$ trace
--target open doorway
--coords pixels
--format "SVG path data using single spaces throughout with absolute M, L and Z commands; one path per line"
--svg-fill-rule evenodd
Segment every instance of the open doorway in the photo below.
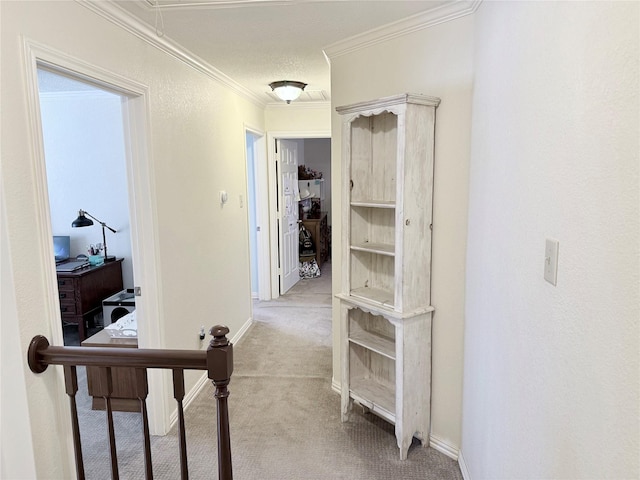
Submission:
M 300 194 L 299 209 L 300 231 L 300 249 L 299 256 L 300 270 L 299 274 L 301 278 L 311 280 L 324 276 L 326 281 L 331 275 L 330 263 L 331 211 L 331 144 L 329 138 L 307 138 L 297 140 L 299 153 L 298 186 Z M 307 287 L 311 287 L 307 281 Z
M 124 315 L 135 311 L 134 280 L 124 131 L 123 96 L 40 66 L 37 73 L 51 225 L 54 247 L 64 341 L 64 345 L 78 345 Z M 87 220 L 88 228 L 74 228 L 80 210 L 84 211 L 82 218 L 95 218 L 95 222 Z M 108 300 L 118 294 L 119 309 L 110 309 Z M 108 314 L 103 316 L 103 304 Z
M 299 221 L 298 202 L 300 198 L 297 180 L 298 176 L 298 143 L 288 139 L 276 139 L 277 201 L 278 251 L 279 277 L 279 294 L 282 295 L 288 291 L 300 280 L 299 255 Z
M 29 124 L 32 131 L 32 142 L 34 177 L 36 184 L 37 225 L 35 230 L 38 234 L 39 254 L 44 258 L 51 258 L 51 268 L 43 270 L 42 274 L 48 293 L 46 301 L 51 323 L 51 340 L 54 345 L 64 344 L 61 317 L 61 306 L 52 243 L 53 235 L 41 111 L 39 96 L 38 70 L 42 68 L 65 77 L 94 86 L 119 96 L 121 103 L 121 115 L 125 156 L 126 188 L 128 199 L 130 257 L 136 292 L 141 291 L 143 296 L 137 296 L 135 301 L 138 337 L 138 347 L 143 348 L 161 348 L 164 328 L 159 299 L 159 273 L 157 269 L 157 226 L 155 209 L 156 202 L 149 151 L 148 124 L 148 103 L 150 96 L 148 87 L 125 77 L 25 39 L 24 47 L 27 85 L 29 89 Z M 163 434 L 168 430 L 169 416 L 164 407 L 165 379 L 156 371 L 148 372 L 149 388 L 148 406 L 150 431 L 153 435 Z M 89 182 L 101 172 L 69 172 L 68 181 L 73 182 Z M 116 243 L 109 243 L 109 255 L 118 253 Z M 101 241 L 101 233 L 99 225 L 79 230 L 95 230 Z M 78 215 L 78 211 L 71 211 L 70 223 Z M 93 211 L 101 220 L 111 220 Z M 74 206 L 74 209 L 88 207 Z
M 279 132 L 268 134 L 268 163 L 269 167 L 268 178 L 270 229 L 271 246 L 270 250 L 271 266 L 271 297 L 276 298 L 282 294 L 282 261 L 283 255 L 281 238 L 279 209 L 283 203 L 280 198 L 278 185 L 280 166 L 277 146 L 280 140 L 287 140 L 296 144 L 298 169 L 306 169 L 322 176 L 324 196 L 322 200 L 315 198 L 314 202 L 317 207 L 314 212 L 318 219 L 323 218 L 322 227 L 322 234 L 318 233 L 313 237 L 314 249 L 318 255 L 323 255 L 323 260 L 328 261 L 330 257 L 331 201 L 331 187 L 330 183 L 331 173 L 331 159 L 330 134 L 326 132 Z M 300 201 L 306 200 L 298 196 L 298 220 L 303 221 L 311 216 L 306 214 Z M 300 183 L 296 178 L 296 187 L 300 195 Z M 298 260 L 303 260 L 301 264 L 304 270 L 304 259 L 298 256 Z M 323 252 L 320 244 L 325 246 Z M 330 268 L 326 271 L 330 275 Z M 312 186 L 311 190 L 316 191 Z M 312 179 L 303 179 L 308 181 Z
M 262 185 L 266 186 L 267 173 L 266 150 L 264 134 L 258 131 L 246 128 L 245 132 L 246 152 L 247 204 L 247 209 L 249 229 L 249 244 L 251 276 L 251 294 L 253 299 L 270 300 L 270 274 L 268 222 L 269 216 L 268 198 L 265 189 L 259 187 Z

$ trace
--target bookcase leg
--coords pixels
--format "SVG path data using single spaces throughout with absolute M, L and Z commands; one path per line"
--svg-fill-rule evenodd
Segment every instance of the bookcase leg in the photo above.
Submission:
M 412 442 L 412 437 L 408 438 L 404 437 L 405 438 L 398 438 L 398 445 L 400 452 L 400 460 L 406 460 L 408 455 L 408 450 Z
M 342 401 L 342 403 L 341 420 L 343 423 L 348 421 L 349 419 L 353 404 L 353 400 L 347 396 L 347 398 L 346 399 L 343 394 Z

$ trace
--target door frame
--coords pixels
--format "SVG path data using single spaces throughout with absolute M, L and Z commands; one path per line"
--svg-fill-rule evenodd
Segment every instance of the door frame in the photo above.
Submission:
M 247 134 L 251 134 L 254 138 L 253 145 L 254 165 L 254 196 L 256 215 L 256 224 L 260 229 L 256 234 L 258 274 L 258 300 L 271 300 L 269 233 L 269 197 L 265 187 L 268 183 L 266 151 L 266 137 L 264 131 L 245 124 L 244 129 L 245 139 Z M 245 149 L 245 165 L 248 165 L 247 151 Z M 247 208 L 247 221 L 249 226 L 249 208 Z M 248 180 L 248 171 L 245 176 Z M 248 201 L 248 191 L 246 197 Z
M 271 265 L 270 272 L 271 298 L 276 300 L 279 296 L 279 270 L 278 266 L 279 252 L 279 246 L 277 226 L 277 213 L 276 209 L 277 201 L 277 179 L 276 156 L 275 148 L 276 140 L 285 139 L 331 138 L 331 130 L 316 130 L 314 131 L 272 131 L 267 133 L 267 161 L 268 167 L 267 176 L 267 188 L 263 189 L 268 195 L 267 201 L 269 206 L 269 219 L 270 261 Z
M 163 325 L 159 297 L 159 273 L 157 269 L 157 231 L 156 200 L 149 149 L 149 104 L 150 92 L 147 86 L 25 38 L 24 43 L 25 72 L 29 103 L 29 127 L 31 131 L 33 168 L 37 194 L 36 205 L 38 216 L 35 229 L 39 234 L 39 254 L 44 265 L 51 264 L 51 268 L 42 269 L 47 292 L 46 306 L 52 334 L 52 344 L 63 345 L 62 325 L 58 299 L 56 274 L 52 263 L 53 249 L 50 239 L 52 235 L 37 75 L 37 70 L 39 66 L 120 95 L 123 99 L 123 120 L 128 191 L 134 279 L 137 285 L 142 286 L 144 301 L 135 307 L 142 314 L 137 316 L 140 348 L 161 348 L 163 344 Z M 148 407 L 150 434 L 165 435 L 169 427 L 169 416 L 164 394 L 166 381 L 159 370 L 148 371 L 149 385 Z M 62 369 L 55 369 L 64 385 Z M 64 392 L 60 392 L 61 398 L 65 397 Z

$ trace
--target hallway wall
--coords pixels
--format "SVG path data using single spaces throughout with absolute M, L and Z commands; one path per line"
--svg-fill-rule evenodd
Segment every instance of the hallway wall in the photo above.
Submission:
M 331 106 L 328 102 L 316 103 L 294 103 L 288 104 L 284 103 L 278 104 L 271 104 L 267 105 L 264 114 L 265 127 L 268 132 L 328 132 L 330 129 L 331 115 Z
M 463 442 L 463 457 L 471 479 L 639 479 L 639 364 L 640 272 L 639 165 L 640 5 L 636 2 L 604 2 L 483 2 L 476 14 L 474 103 L 467 266 Z M 560 240 L 557 287 L 543 280 L 545 238 Z
M 158 255 L 156 267 L 161 277 L 158 287 L 160 317 L 157 321 L 159 344 L 145 346 L 158 348 L 197 349 L 207 344 L 198 340 L 200 325 L 227 324 L 233 337 L 251 316 L 248 233 L 245 210 L 239 204 L 239 195 L 246 193 L 244 124 L 264 130 L 264 110 L 226 86 L 105 19 L 78 2 L 28 2 L 0 2 L 1 159 L 8 248 L 2 250 L 2 273 L 11 276 L 16 308 L 2 319 L 2 327 L 14 329 L 19 335 L 2 337 L 2 350 L 12 348 L 23 352 L 33 336 L 40 333 L 51 339 L 57 330 L 58 304 L 44 278 L 56 279 L 50 257 L 41 255 L 41 244 L 52 235 L 39 215 L 39 194 L 36 188 L 35 159 L 32 138 L 36 135 L 29 114 L 29 88 L 25 85 L 24 38 L 40 44 L 148 87 L 147 121 L 148 135 L 143 143 L 152 161 L 151 179 L 152 211 L 140 213 L 153 221 L 157 231 L 146 233 L 154 236 Z M 27 386 L 12 393 L 29 411 L 32 445 L 20 444 L 25 457 L 7 460 L 31 462 L 38 478 L 72 478 L 68 406 L 59 369 L 50 369 L 38 376 L 18 369 L 10 374 Z M 170 383 L 165 377 L 164 396 L 157 406 L 166 423 L 175 407 Z M 11 416 L 2 403 L 2 429 L 29 428 L 20 417 Z M 219 190 L 227 190 L 230 202 L 222 208 L 216 198 Z M 190 372 L 185 381 L 188 392 L 202 374 Z M 12 379 L 3 376 L 3 386 Z

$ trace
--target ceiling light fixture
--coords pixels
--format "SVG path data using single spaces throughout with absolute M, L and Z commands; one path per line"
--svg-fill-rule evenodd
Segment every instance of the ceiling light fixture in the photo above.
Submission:
M 278 97 L 283 100 L 288 104 L 290 104 L 292 100 L 296 100 L 300 95 L 304 89 L 308 85 L 304 83 L 297 81 L 281 80 L 283 81 L 276 81 L 269 84 L 271 88 Z

